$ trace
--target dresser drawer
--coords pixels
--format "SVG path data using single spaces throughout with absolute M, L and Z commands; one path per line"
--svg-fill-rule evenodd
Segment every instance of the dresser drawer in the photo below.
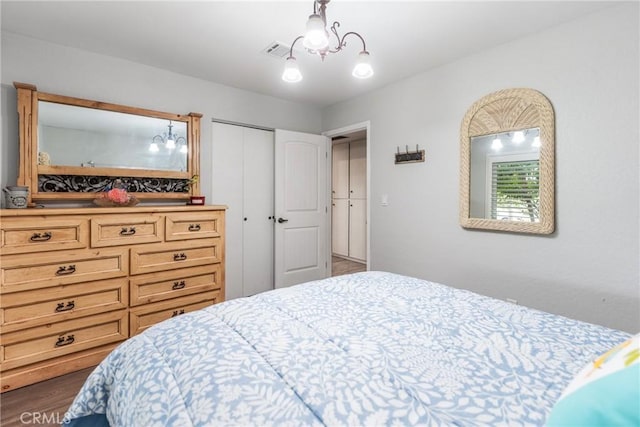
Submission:
M 133 306 L 150 303 L 217 289 L 222 289 L 221 264 L 213 264 L 204 266 L 181 269 L 173 271 L 146 274 L 130 278 L 130 304 Z
M 203 238 L 220 237 L 224 229 L 224 212 L 195 212 L 173 213 L 166 214 L 166 235 L 165 239 L 168 241 L 183 240 L 198 238 Z
M 64 219 L 52 219 L 43 217 L 39 222 L 32 219 L 16 218 L 2 218 L 0 252 L 3 255 L 76 249 L 88 247 L 88 220 L 80 218 Z
M 91 247 L 97 247 L 116 246 L 132 244 L 149 243 L 162 242 L 164 234 L 164 224 L 163 217 L 158 215 L 146 215 L 134 214 L 125 216 L 121 215 L 113 216 L 95 217 L 91 219 Z
M 154 244 L 131 248 L 131 274 L 138 274 L 176 269 L 180 268 L 211 264 L 221 262 L 223 255 L 223 250 L 220 237 L 211 239 L 198 239 L 189 241 L 173 242 L 162 244 Z
M 85 317 L 8 333 L 2 335 L 2 344 L 0 353 L 1 369 L 3 371 L 64 355 L 128 339 L 128 315 L 126 309 L 112 312 Z
M 4 294 L 0 300 L 0 316 L 2 333 L 35 326 L 121 309 L 128 308 L 128 282 L 126 278 L 120 278 L 79 284 L 65 285 L 27 291 Z
M 220 291 L 212 291 L 189 296 L 136 307 L 130 309 L 130 336 L 133 336 L 153 325 L 176 316 L 204 308 L 220 301 Z
M 24 255 L 15 255 L 3 257 L 0 268 L 1 276 L 1 289 L 3 293 L 51 287 L 67 284 L 92 281 L 125 276 L 128 274 L 128 249 L 105 249 L 101 250 L 67 251 L 52 254 Z

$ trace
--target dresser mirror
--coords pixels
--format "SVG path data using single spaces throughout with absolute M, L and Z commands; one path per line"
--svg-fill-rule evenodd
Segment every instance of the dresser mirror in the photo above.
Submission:
M 187 172 L 187 121 L 176 121 L 153 117 L 87 108 L 79 106 L 38 100 L 38 127 L 37 132 L 39 160 L 39 167 L 46 163 L 52 166 L 162 170 L 178 172 Z
M 29 187 L 31 201 L 66 200 L 90 200 L 111 187 L 116 180 L 139 199 L 186 200 L 199 193 L 197 178 L 199 171 L 200 114 L 193 113 L 181 115 L 39 92 L 33 85 L 14 83 L 18 92 L 18 106 L 20 122 L 20 169 L 18 184 Z
M 554 231 L 554 183 L 555 167 L 554 114 L 551 104 L 545 96 L 533 89 L 507 89 L 487 95 L 472 105 L 465 115 L 461 129 L 460 222 L 463 227 L 470 228 L 526 233 L 549 234 Z

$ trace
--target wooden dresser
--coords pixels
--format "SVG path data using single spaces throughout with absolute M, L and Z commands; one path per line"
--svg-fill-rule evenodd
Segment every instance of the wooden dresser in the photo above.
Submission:
M 0 387 L 3 392 L 98 364 L 119 343 L 156 323 L 224 300 L 224 206 L 163 206 L 158 207 L 108 208 L 58 208 L 2 210 L 0 217 L 1 242 L 0 323 Z

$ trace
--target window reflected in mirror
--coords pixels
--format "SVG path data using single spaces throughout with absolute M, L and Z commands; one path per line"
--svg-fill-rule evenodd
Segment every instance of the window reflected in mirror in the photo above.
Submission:
M 515 131 L 472 137 L 471 143 L 470 217 L 525 222 L 540 222 L 540 136 L 539 127 Z

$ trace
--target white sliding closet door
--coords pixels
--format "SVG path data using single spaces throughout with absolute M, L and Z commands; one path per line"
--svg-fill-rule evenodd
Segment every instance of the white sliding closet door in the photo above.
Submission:
M 237 260 L 242 260 L 243 206 L 243 131 L 242 127 L 213 123 L 212 128 L 212 200 L 206 203 L 226 205 L 228 207 L 225 218 L 226 237 L 225 242 L 225 299 L 231 299 L 243 296 L 243 263 Z
M 274 285 L 273 267 L 274 255 L 274 132 L 248 128 L 244 130 L 244 167 L 243 266 L 243 295 L 247 296 L 273 289 Z
M 212 123 L 212 189 L 213 199 L 210 203 L 227 205 L 226 222 L 226 260 L 225 271 L 226 299 L 232 299 L 273 289 L 273 238 L 274 226 L 273 222 L 274 202 L 274 131 L 260 130 L 242 126 L 219 123 Z

